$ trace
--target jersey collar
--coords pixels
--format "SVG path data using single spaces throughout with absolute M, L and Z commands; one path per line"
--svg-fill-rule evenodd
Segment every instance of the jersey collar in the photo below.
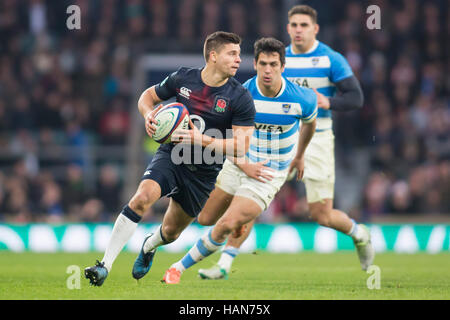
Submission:
M 278 94 L 274 97 L 272 98 L 277 98 L 281 96 L 283 93 L 286 87 L 286 81 L 283 76 L 282 79 L 282 86 Z M 263 97 L 269 98 L 264 95 L 263 95 L 261 90 L 260 89 L 258 85 L 257 77 L 255 77 L 255 83 L 258 93 Z
M 292 54 L 298 55 L 302 55 L 309 54 L 315 51 L 317 48 L 319 44 L 319 41 L 317 40 L 316 39 L 313 45 L 310 50 L 309 50 L 306 52 L 298 54 L 299 53 L 294 53 L 293 49 L 293 45 L 291 43 L 290 47 L 290 50 Z

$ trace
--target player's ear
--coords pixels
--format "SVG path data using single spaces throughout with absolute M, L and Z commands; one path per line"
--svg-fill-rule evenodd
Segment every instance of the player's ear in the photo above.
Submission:
M 315 34 L 316 36 L 319 32 L 320 27 L 316 22 L 315 27 Z
M 255 71 L 257 68 L 256 67 L 257 61 L 256 63 L 256 59 L 253 60 L 253 66 Z
M 210 54 L 210 60 L 215 63 L 217 60 L 217 55 L 216 51 L 212 50 Z

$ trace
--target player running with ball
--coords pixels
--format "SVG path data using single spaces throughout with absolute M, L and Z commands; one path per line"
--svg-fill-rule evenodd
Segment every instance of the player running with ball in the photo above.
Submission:
M 251 94 L 234 77 L 240 65 L 240 37 L 231 33 L 217 32 L 208 36 L 204 45 L 204 55 L 207 65 L 203 68 L 181 68 L 167 77 L 164 81 L 144 91 L 138 102 L 138 108 L 145 120 L 145 127 L 148 135 L 152 137 L 156 130 L 155 114 L 162 107 L 154 108 L 159 103 L 173 97 L 186 106 L 191 116 L 196 118 L 201 123 L 200 130 L 191 124 L 191 130 L 178 130 L 179 133 L 172 135 L 172 140 L 183 141 L 187 146 L 193 143 L 200 147 L 200 152 L 219 153 L 222 161 L 208 162 L 201 156 L 198 164 L 195 152 L 198 148 L 184 148 L 183 153 L 187 152 L 192 161 L 175 164 L 173 158 L 177 149 L 175 144 L 165 144 L 161 145 L 145 172 L 135 194 L 121 212 L 114 225 L 111 237 L 102 261 L 91 267 L 85 268 L 85 275 L 93 285 L 101 286 L 110 272 L 114 261 L 133 234 L 141 218 L 161 196 L 170 196 L 170 201 L 162 223 L 155 232 L 145 238 L 141 251 L 133 266 L 132 275 L 136 279 L 143 277 L 150 269 L 157 247 L 170 243 L 177 239 L 181 233 L 196 217 L 202 209 L 212 190 L 226 154 L 233 156 L 242 156 L 247 152 L 254 125 L 255 108 Z M 227 131 L 232 129 L 234 137 L 222 139 L 217 136 L 227 137 Z M 215 138 L 207 134 L 208 130 L 217 134 Z
M 318 106 L 317 127 L 316 132 L 305 154 L 305 173 L 303 179 L 306 188 L 307 198 L 311 218 L 320 225 L 334 229 L 350 236 L 354 242 L 362 269 L 365 270 L 373 263 L 375 252 L 371 243 L 369 230 L 363 225 L 358 224 L 345 213 L 333 208 L 335 174 L 334 167 L 334 136 L 332 130 L 331 110 L 338 111 L 354 110 L 363 106 L 363 94 L 358 81 L 344 57 L 316 39 L 319 28 L 317 21 L 317 12 L 311 7 L 304 5 L 293 6 L 289 12 L 287 30 L 291 39 L 291 43 L 286 49 L 287 60 L 284 75 L 290 80 L 300 85 L 309 87 L 314 89 L 318 95 Z M 251 223 L 240 237 L 230 236 L 217 264 L 208 269 L 199 269 L 199 275 L 205 279 L 218 279 L 225 278 L 230 271 L 233 260 L 239 252 L 240 247 L 250 233 L 253 223 Z M 336 87 L 341 94 L 335 95 Z
M 297 169 L 297 179 L 303 176 L 305 150 L 315 131 L 317 110 L 317 97 L 313 90 L 300 87 L 281 76 L 285 66 L 285 48 L 283 43 L 273 38 L 262 38 L 255 43 L 254 66 L 258 75 L 248 80 L 244 85 L 252 94 L 256 106 L 255 128 L 248 153 L 244 162 L 240 159 L 226 160 L 217 180 L 216 187 L 198 218 L 199 223 L 206 224 L 217 222 L 214 227 L 197 242 L 182 259 L 171 266 L 166 272 L 162 280 L 169 284 L 179 283 L 182 272 L 207 256 L 221 248 L 229 235 L 255 219 L 270 203 L 283 184 L 291 170 Z

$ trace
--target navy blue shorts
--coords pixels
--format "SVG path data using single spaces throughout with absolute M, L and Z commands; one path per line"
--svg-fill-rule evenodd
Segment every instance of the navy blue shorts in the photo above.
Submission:
M 184 211 L 191 217 L 196 217 L 203 208 L 211 192 L 214 188 L 218 172 L 205 172 L 197 170 L 195 166 L 182 164 L 178 165 L 174 164 L 171 159 L 170 152 L 158 150 L 150 163 L 147 167 L 142 179 L 151 179 L 157 182 L 161 188 L 161 197 L 165 196 L 173 198 L 176 202 L 180 204 Z

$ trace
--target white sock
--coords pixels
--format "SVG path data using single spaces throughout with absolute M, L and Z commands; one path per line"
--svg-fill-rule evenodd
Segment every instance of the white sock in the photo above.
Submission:
M 231 246 L 226 246 L 222 252 L 221 256 L 218 262 L 218 265 L 229 273 L 231 269 L 231 266 L 233 262 L 235 257 L 239 254 L 239 249 Z
M 152 236 L 147 239 L 144 245 L 144 246 L 143 250 L 145 254 L 149 252 L 164 244 L 168 244 L 169 242 L 164 239 L 161 233 L 161 231 L 162 225 L 160 225 L 153 234 Z
M 185 270 L 221 248 L 225 243 L 216 243 L 211 237 L 212 228 L 208 233 L 201 237 L 197 242 L 188 252 L 183 258 L 172 265 L 171 268 L 175 268 L 181 272 L 184 272 Z
M 360 228 L 356 222 L 352 219 L 351 218 L 352 223 L 352 227 L 349 232 L 350 233 L 346 233 L 351 236 L 353 240 L 358 241 L 356 242 L 362 241 L 365 239 L 366 235 L 363 228 Z
M 125 245 L 129 240 L 135 231 L 138 224 L 137 222 L 133 222 L 130 218 L 121 213 L 116 220 L 113 229 L 111 236 L 102 261 L 109 272 L 111 271 L 112 265 L 114 261 L 121 251 Z

